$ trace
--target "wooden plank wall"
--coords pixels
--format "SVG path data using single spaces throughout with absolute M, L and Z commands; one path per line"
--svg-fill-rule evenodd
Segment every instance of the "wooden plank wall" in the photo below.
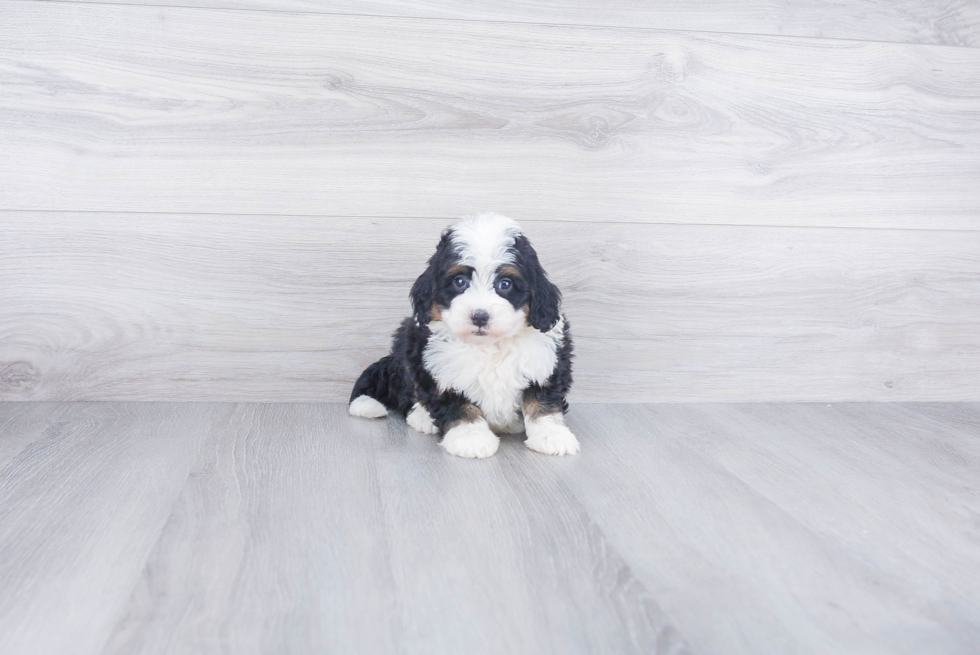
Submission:
M 407 291 L 447 222 L 480 208 L 506 212 L 521 221 L 564 294 L 578 344 L 576 401 L 715 401 L 980 400 L 980 12 L 969 2 L 647 2 L 480 3 L 280 0 L 208 0 L 106 4 L 7 0 L 0 5 L 0 399 L 345 400 L 352 378 L 386 348 L 387 336 L 407 309 Z

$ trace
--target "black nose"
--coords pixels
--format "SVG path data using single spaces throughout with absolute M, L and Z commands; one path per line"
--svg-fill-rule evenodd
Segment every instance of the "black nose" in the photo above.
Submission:
M 478 327 L 483 327 L 487 325 L 489 321 L 490 317 L 489 313 L 483 310 L 477 310 L 471 314 L 471 320 L 474 325 Z

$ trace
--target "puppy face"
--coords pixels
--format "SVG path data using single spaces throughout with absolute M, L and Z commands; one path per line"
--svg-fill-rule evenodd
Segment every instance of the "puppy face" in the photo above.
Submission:
M 444 279 L 446 304 L 441 306 L 439 312 L 441 319 L 458 338 L 471 343 L 488 343 L 512 336 L 526 325 L 526 312 L 522 299 L 527 295 L 523 283 L 514 267 L 478 267 L 461 265 L 452 267 Z
M 418 322 L 442 321 L 455 336 L 469 343 L 488 344 L 514 335 L 528 325 L 542 331 L 549 331 L 558 320 L 560 313 L 560 293 L 548 280 L 531 245 L 513 220 L 497 214 L 483 213 L 464 219 L 445 232 L 426 270 L 413 286 L 412 299 Z

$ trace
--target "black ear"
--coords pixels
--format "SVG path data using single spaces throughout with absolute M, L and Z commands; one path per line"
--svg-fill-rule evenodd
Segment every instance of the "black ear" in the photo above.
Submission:
M 423 325 L 429 323 L 431 318 L 429 313 L 436 296 L 440 275 L 447 267 L 447 260 L 452 254 L 452 248 L 449 230 L 443 232 L 441 239 L 434 254 L 429 260 L 427 268 L 417 279 L 411 288 L 410 295 L 415 319 L 418 324 Z
M 411 288 L 410 295 L 414 316 L 417 324 L 426 324 L 430 321 L 429 311 L 434 299 L 436 277 L 431 263 L 423 274 L 419 276 Z
M 529 287 L 530 293 L 530 299 L 528 305 L 528 323 L 533 327 L 543 332 L 547 332 L 553 328 L 560 318 L 561 293 L 558 288 L 549 281 L 545 272 L 538 260 L 536 253 L 525 236 L 519 234 L 515 239 L 514 247 L 518 256 L 518 265 Z

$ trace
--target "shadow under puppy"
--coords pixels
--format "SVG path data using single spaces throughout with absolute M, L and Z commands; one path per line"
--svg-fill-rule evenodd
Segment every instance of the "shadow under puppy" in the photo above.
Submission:
M 391 353 L 365 369 L 354 386 L 348 410 L 352 416 L 380 418 L 393 409 L 407 418 L 407 423 L 419 432 L 444 435 L 440 443 L 450 454 L 478 459 L 494 455 L 500 442 L 495 433 L 510 434 L 526 431 L 528 448 L 552 456 L 578 453 L 580 443 L 563 423 L 571 381 L 572 344 L 568 324 L 560 310 L 561 293 L 548 279 L 531 244 L 514 221 L 497 213 L 482 213 L 463 219 L 445 230 L 427 268 L 410 290 L 414 316 L 404 320 L 394 335 Z

